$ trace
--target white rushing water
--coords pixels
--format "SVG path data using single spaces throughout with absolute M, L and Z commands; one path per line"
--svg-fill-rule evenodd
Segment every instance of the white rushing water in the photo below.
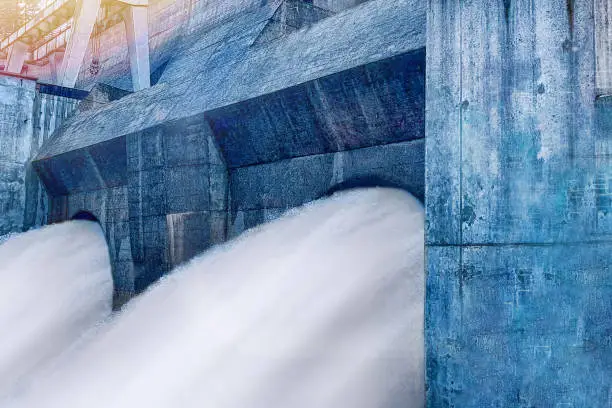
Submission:
M 0 401 L 7 396 L 18 394 L 36 374 L 47 367 L 62 352 L 73 345 L 82 334 L 111 314 L 113 286 L 108 251 L 103 233 L 98 224 L 84 221 L 74 221 L 8 237 L 0 245 Z
M 407 408 L 424 406 L 424 232 L 424 212 L 420 203 L 406 193 L 388 188 L 346 192 L 296 210 L 276 221 L 249 232 L 237 240 L 201 256 L 173 273 L 131 303 L 90 341 L 63 361 L 61 367 L 19 400 L 6 406 L 60 408 L 247 408 Z

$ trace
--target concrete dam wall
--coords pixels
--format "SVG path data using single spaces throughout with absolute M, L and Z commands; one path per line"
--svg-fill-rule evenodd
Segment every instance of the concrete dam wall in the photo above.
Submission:
M 47 195 L 31 165 L 31 159 L 35 157 L 43 143 L 48 140 L 53 132 L 67 117 L 71 116 L 78 105 L 79 100 L 69 97 L 41 92 L 37 90 L 37 85 L 34 80 L 7 75 L 0 75 L 0 214 L 0 235 L 21 231 L 37 225 L 47 224 L 48 206 Z
M 279 215 L 286 210 L 321 197 L 337 184 L 375 179 L 409 190 L 422 201 L 424 194 L 425 68 L 425 9 L 410 0 L 399 4 L 414 17 L 409 25 L 394 18 L 395 6 L 370 3 L 325 18 L 315 25 L 293 32 L 277 31 L 279 5 L 271 4 L 246 11 L 184 41 L 180 55 L 168 65 L 157 86 L 81 112 L 65 123 L 32 162 L 49 194 L 49 223 L 71 219 L 78 211 L 89 211 L 102 223 L 109 241 L 118 296 L 125 299 L 141 291 L 165 273 L 205 249 Z M 363 45 L 353 53 L 344 52 L 357 35 Z M 390 46 L 381 52 L 379 44 L 385 38 Z M 342 21 L 354 21 L 342 30 Z
M 36 223 L 60 222 L 84 210 L 99 220 L 108 239 L 119 304 L 144 289 L 166 272 L 203 250 L 338 188 L 374 182 L 403 188 L 426 202 L 426 290 L 427 398 L 430 407 L 606 407 L 612 400 L 611 284 L 612 216 L 612 100 L 604 91 L 611 75 L 600 68 L 602 33 L 610 33 L 609 0 L 539 1 L 462 1 L 372 0 L 338 12 L 313 12 L 303 1 L 226 3 L 187 27 L 155 87 L 105 100 L 103 88 L 36 151 L 32 166 L 45 188 L 46 216 L 36 216 Z
M 515 407 L 604 407 L 612 401 L 609 378 L 612 371 L 612 321 L 611 284 L 612 246 L 610 201 L 612 113 L 609 98 L 597 93 L 596 64 L 604 52 L 596 46 L 595 26 L 604 31 L 605 1 L 456 1 L 430 1 L 427 34 L 426 228 L 428 286 L 427 291 L 428 407 L 510 406 Z

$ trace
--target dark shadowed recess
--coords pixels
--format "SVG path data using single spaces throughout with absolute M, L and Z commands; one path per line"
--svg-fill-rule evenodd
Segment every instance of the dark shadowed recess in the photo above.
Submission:
M 87 211 L 79 211 L 70 219 L 73 220 L 81 220 L 90 221 L 98 223 L 100 223 L 99 221 L 94 215 Z
M 366 188 L 392 188 L 406 191 L 416 198 L 421 204 L 425 204 L 422 195 L 417 192 L 411 191 L 404 186 L 396 182 L 390 181 L 378 176 L 365 176 L 363 177 L 356 177 L 335 185 L 326 192 L 322 197 L 328 197 L 334 194 L 342 191 Z

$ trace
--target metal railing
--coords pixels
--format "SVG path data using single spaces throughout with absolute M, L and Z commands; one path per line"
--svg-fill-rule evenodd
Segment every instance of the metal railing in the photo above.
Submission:
M 48 40 L 38 47 L 33 50 L 31 54 L 31 60 L 36 61 L 43 59 L 56 49 L 66 48 L 72 33 L 72 24 L 70 20 L 53 31 Z

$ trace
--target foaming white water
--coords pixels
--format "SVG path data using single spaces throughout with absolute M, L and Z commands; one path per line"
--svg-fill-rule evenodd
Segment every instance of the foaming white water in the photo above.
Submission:
M 9 237 L 0 244 L 0 400 L 19 394 L 38 373 L 45 370 L 63 351 L 69 347 L 87 330 L 111 314 L 113 285 L 107 246 L 102 230 L 96 223 L 84 221 L 72 221 Z
M 301 209 L 198 258 L 175 272 L 132 303 L 89 343 L 72 355 L 58 371 L 12 407 L 62 408 L 175 408 L 277 408 L 389 408 L 424 407 L 424 347 L 423 330 L 424 296 L 423 235 L 424 213 L 421 205 L 407 193 L 383 188 L 344 193 Z

